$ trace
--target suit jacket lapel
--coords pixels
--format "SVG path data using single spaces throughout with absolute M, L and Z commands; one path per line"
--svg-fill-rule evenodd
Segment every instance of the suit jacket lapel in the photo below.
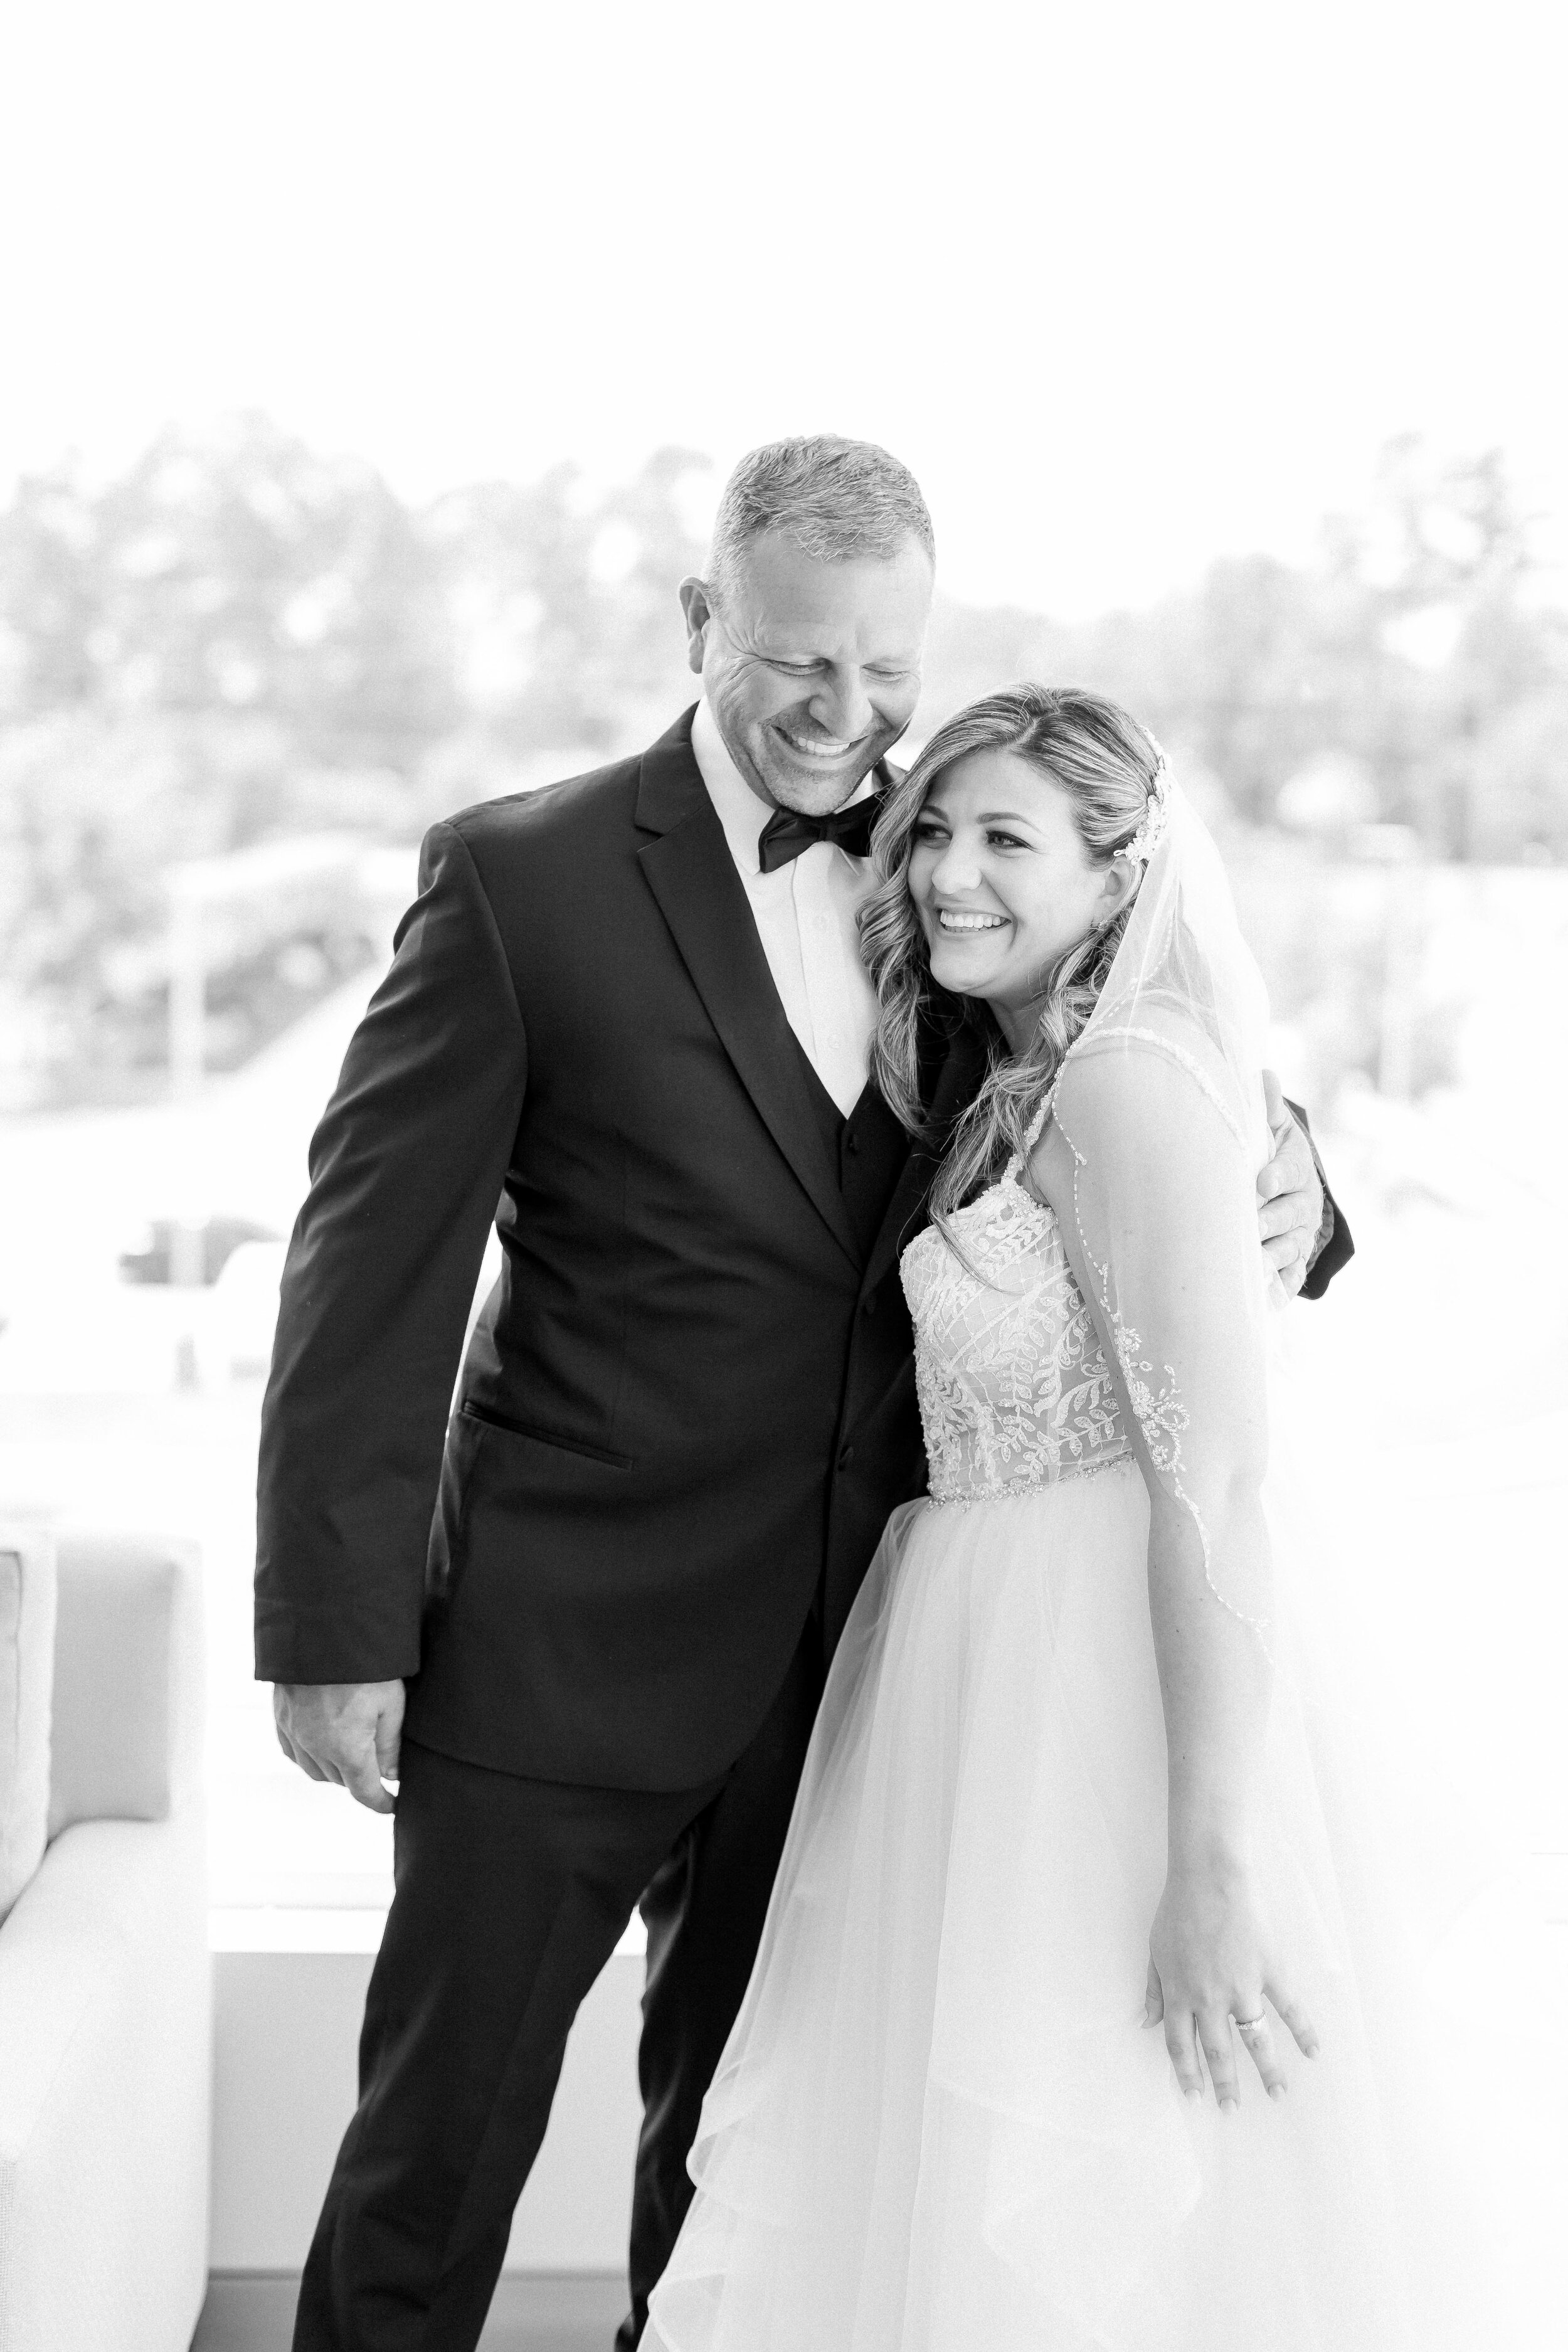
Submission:
M 637 824 L 656 835 L 639 853 L 640 865 L 707 1013 L 759 1114 L 815 1205 L 857 1268 L 862 1263 L 841 1195 L 837 1173 L 809 1097 L 802 1055 L 783 1010 L 739 875 L 690 748 L 690 711 L 644 756 L 637 811 Z

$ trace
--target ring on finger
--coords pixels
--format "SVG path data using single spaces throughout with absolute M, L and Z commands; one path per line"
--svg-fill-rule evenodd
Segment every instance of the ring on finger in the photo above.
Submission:
M 1265 2031 L 1268 2027 L 1267 2011 L 1261 2011 L 1255 2018 L 1246 2019 L 1233 2016 L 1233 2021 L 1238 2032 L 1245 2036 Z

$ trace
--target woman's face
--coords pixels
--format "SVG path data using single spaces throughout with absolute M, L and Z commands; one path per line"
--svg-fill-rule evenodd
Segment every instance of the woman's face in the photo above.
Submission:
M 1023 1043 L 1044 992 L 1047 975 L 1064 951 L 1112 919 L 1131 896 L 1139 870 L 1125 857 L 1097 866 L 1078 831 L 1068 793 L 1031 762 L 1005 749 L 982 749 L 961 756 L 936 780 L 915 824 L 908 883 L 927 940 L 932 976 L 951 992 L 986 1000 L 1016 1047 Z

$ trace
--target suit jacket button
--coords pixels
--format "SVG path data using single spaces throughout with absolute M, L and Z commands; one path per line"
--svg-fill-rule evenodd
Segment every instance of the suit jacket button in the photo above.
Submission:
M 852 1444 L 847 1444 L 841 1449 L 837 1458 L 837 1466 L 840 1472 L 846 1471 L 853 1462 L 855 1450 Z

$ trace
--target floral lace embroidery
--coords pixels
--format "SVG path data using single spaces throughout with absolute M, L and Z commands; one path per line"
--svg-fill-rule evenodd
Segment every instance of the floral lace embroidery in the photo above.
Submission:
M 1121 1372 L 1152 1466 L 1165 1480 L 1195 1525 L 1202 1550 L 1205 1582 L 1220 1605 L 1258 1637 L 1266 1655 L 1272 1658 L 1268 1621 L 1251 1616 L 1228 1598 L 1215 1578 L 1210 1532 L 1196 1501 L 1182 1483 L 1183 1435 L 1190 1424 L 1190 1413 L 1181 1399 L 1173 1366 L 1163 1366 L 1164 1382 L 1157 1391 L 1147 1378 L 1156 1368 L 1142 1352 L 1143 1343 L 1138 1331 L 1127 1323 L 1114 1302 L 1110 1269 L 1088 1255 L 1104 1316 L 1110 1327 Z M 1066 1129 L 1062 1130 L 1075 1160 L 1074 1198 L 1086 1162 Z M 1081 1215 L 1076 1209 L 1081 1236 Z
M 1152 1465 L 1159 1471 L 1174 1475 L 1181 1461 L 1181 1433 L 1187 1428 L 1190 1417 L 1177 1390 L 1173 1367 L 1164 1366 L 1164 1385 L 1156 1391 L 1145 1377 L 1155 1370 L 1153 1363 L 1141 1355 L 1142 1343 L 1138 1332 L 1126 1325 L 1118 1312 L 1111 1319 L 1113 1339 L 1128 1393 Z
M 1000 1181 L 956 1213 L 952 1222 L 963 1257 L 932 1228 L 919 1235 L 905 1253 L 900 1269 L 914 1323 L 916 1375 L 934 1501 L 972 1500 L 1028 1492 L 1129 1456 L 1129 1447 L 1113 1384 L 1093 1319 L 1067 1261 L 1055 1213 L 1023 1190 L 1011 1168 Z

